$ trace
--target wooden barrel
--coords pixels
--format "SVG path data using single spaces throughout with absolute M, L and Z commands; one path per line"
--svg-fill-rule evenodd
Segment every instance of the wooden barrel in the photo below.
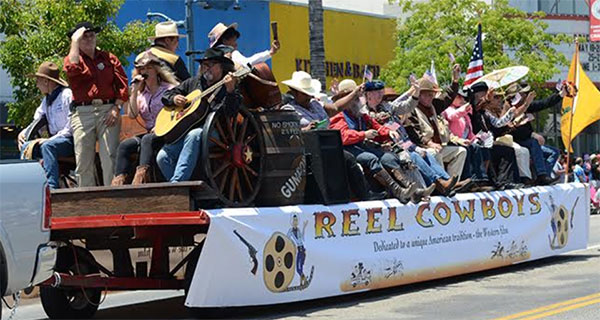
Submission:
M 260 190 L 255 200 L 255 206 L 277 206 L 299 204 L 303 203 L 306 180 L 306 163 L 304 155 L 304 145 L 301 134 L 300 119 L 296 111 L 271 110 L 255 113 L 256 119 L 260 123 L 265 147 L 263 178 Z

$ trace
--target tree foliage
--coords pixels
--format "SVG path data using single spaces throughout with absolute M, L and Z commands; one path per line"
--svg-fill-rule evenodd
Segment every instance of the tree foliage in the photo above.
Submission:
M 556 65 L 566 65 L 568 60 L 549 45 L 570 41 L 567 35 L 554 35 L 544 32 L 548 26 L 542 19 L 544 12 L 529 14 L 508 5 L 508 0 L 495 0 L 492 5 L 479 0 L 433 0 L 417 3 L 411 0 L 389 0 L 401 6 L 403 11 L 410 15 L 403 21 L 399 21 L 395 57 L 382 72 L 383 79 L 402 93 L 408 86 L 407 79 L 412 72 L 418 76 L 430 68 L 432 58 L 435 62 L 438 80 L 441 84 L 449 83 L 451 78 L 451 64 L 449 54 L 453 54 L 465 73 L 472 53 L 478 24 L 482 23 L 484 62 L 484 73 L 510 66 L 524 65 L 530 68 L 527 80 L 535 87 L 539 87 L 559 71 Z
M 34 73 L 43 61 L 52 61 L 62 68 L 64 57 L 69 53 L 70 39 L 67 34 L 78 22 L 87 21 L 103 28 L 98 37 L 98 46 L 115 54 L 125 66 L 129 62 L 125 59 L 132 54 L 141 51 L 149 45 L 147 38 L 153 33 L 153 23 L 149 22 L 133 21 L 127 24 L 123 30 L 119 29 L 113 20 L 125 0 L 0 0 L 0 31 L 6 35 L 6 39 L 0 43 L 0 64 L 10 75 L 15 102 L 9 103 L 9 118 L 19 125 L 26 125 L 32 118 L 33 113 L 40 102 L 40 94 L 35 85 L 35 79 L 28 78 L 27 74 Z

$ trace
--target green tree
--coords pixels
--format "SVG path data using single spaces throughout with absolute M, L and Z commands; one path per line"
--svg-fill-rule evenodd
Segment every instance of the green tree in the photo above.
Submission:
M 153 33 L 153 23 L 149 22 L 133 21 L 128 23 L 122 31 L 116 26 L 114 19 L 125 0 L 0 0 L 0 31 L 6 35 L 6 39 L 0 43 L 0 65 L 9 73 L 15 101 L 9 104 L 9 118 L 20 126 L 26 125 L 32 118 L 34 112 L 40 101 L 40 94 L 35 85 L 35 80 L 27 77 L 28 74 L 34 73 L 42 61 L 52 61 L 62 67 L 64 57 L 69 53 L 70 39 L 67 34 L 78 22 L 88 21 L 103 28 L 98 37 L 98 46 L 115 54 L 125 66 L 129 62 L 125 59 L 130 55 L 141 51 L 149 45 L 147 38 Z
M 545 32 L 548 25 L 540 19 L 544 16 L 544 12 L 529 14 L 508 5 L 508 0 L 495 0 L 492 5 L 479 0 L 433 0 L 417 3 L 411 0 L 389 0 L 399 4 L 408 16 L 404 21 L 399 21 L 395 57 L 382 72 L 382 78 L 401 93 L 408 88 L 407 79 L 412 72 L 419 76 L 430 67 L 432 58 L 435 62 L 438 80 L 441 84 L 449 83 L 451 78 L 451 64 L 449 54 L 452 53 L 465 72 L 468 65 L 474 44 L 478 23 L 482 23 L 484 62 L 484 72 L 488 73 L 494 70 L 516 65 L 525 65 L 531 69 L 526 79 L 537 89 L 559 71 L 556 65 L 566 65 L 568 60 L 549 45 L 573 40 L 565 35 L 553 35 Z

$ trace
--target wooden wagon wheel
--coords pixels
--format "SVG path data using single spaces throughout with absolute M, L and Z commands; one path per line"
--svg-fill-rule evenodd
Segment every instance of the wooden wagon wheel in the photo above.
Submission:
M 246 206 L 252 202 L 258 193 L 262 179 L 264 147 L 261 128 L 251 113 L 246 108 L 241 108 L 234 116 L 226 116 L 220 111 L 209 114 L 204 126 L 202 141 L 203 157 L 206 179 L 217 192 L 219 199 L 227 206 Z

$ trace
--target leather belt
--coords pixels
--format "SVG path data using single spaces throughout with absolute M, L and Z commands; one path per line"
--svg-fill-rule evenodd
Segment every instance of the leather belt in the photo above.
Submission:
M 113 104 L 115 103 L 115 99 L 94 99 L 90 101 L 79 102 L 73 101 L 72 104 L 74 106 L 78 106 L 95 105 L 95 106 L 107 104 Z

